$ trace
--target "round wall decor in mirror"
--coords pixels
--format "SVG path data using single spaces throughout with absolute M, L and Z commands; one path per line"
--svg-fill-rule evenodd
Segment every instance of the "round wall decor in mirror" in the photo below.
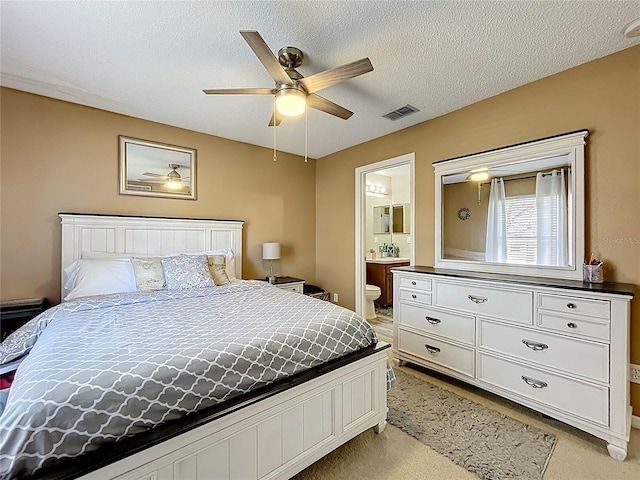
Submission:
M 466 220 L 471 216 L 471 212 L 468 208 L 464 207 L 459 209 L 457 214 L 459 219 L 464 220 Z

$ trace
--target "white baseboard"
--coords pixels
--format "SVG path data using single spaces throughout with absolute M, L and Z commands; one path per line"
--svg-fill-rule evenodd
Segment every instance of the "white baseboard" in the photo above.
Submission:
M 638 416 L 632 415 L 631 426 L 633 428 L 640 429 L 640 416 Z

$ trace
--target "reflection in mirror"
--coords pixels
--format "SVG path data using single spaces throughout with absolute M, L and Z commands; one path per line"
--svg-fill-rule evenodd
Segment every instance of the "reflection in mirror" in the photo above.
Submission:
M 436 266 L 457 269 L 545 276 L 560 278 L 582 278 L 579 267 L 584 255 L 584 139 L 589 132 L 581 131 L 564 135 L 435 163 L 436 177 Z
M 444 208 L 443 227 L 444 258 L 520 264 L 569 266 L 568 246 L 571 242 L 571 233 L 569 229 L 571 211 L 567 208 L 572 202 L 569 155 L 562 155 L 508 165 L 502 165 L 486 170 L 485 181 L 473 181 L 470 174 L 450 174 L 442 177 L 442 187 Z M 462 209 L 468 209 L 469 214 L 467 219 L 457 213 Z
M 392 207 L 392 217 L 393 233 L 410 233 L 410 204 L 406 203 L 407 204 L 394 204 Z
M 379 234 L 390 233 L 390 218 L 391 220 L 390 205 L 384 205 L 380 206 L 373 206 L 373 234 Z

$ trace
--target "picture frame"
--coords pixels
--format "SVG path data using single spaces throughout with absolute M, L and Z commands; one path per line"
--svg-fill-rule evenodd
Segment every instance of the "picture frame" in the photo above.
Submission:
M 197 150 L 195 149 L 119 135 L 119 194 L 180 199 L 196 200 L 196 172 Z

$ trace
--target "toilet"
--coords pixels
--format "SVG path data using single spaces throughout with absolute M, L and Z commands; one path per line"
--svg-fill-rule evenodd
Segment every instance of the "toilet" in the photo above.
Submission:
M 381 294 L 381 290 L 378 286 L 374 285 L 366 284 L 366 319 L 368 320 L 375 319 L 376 317 L 374 301 L 379 298 Z

